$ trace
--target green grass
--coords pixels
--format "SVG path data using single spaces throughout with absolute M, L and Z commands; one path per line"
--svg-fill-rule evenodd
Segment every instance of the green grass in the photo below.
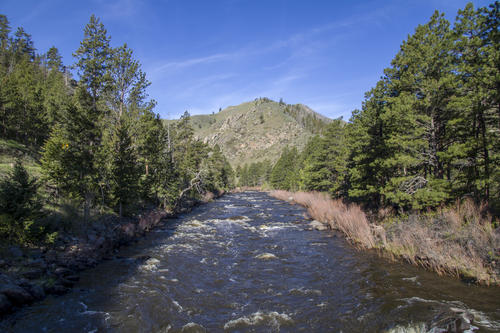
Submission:
M 20 143 L 13 140 L 0 139 L 0 178 L 5 177 L 13 168 L 16 159 L 20 159 L 22 163 L 29 173 L 29 174 L 38 178 L 41 174 L 41 170 L 39 162 L 39 153 L 35 150 Z

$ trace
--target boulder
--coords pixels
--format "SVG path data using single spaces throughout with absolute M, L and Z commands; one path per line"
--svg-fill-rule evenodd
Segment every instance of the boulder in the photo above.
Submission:
M 72 281 L 74 282 L 79 281 L 79 276 L 77 275 L 69 275 L 65 277 L 66 279 L 67 280 Z
M 310 222 L 310 225 L 312 229 L 323 231 L 328 229 L 327 225 L 326 225 L 323 223 L 316 220 L 314 220 Z
M 25 278 L 30 279 L 37 279 L 41 277 L 44 273 L 44 271 L 43 269 L 35 268 L 33 269 L 32 269 L 22 273 L 21 275 Z
M 63 267 L 57 267 L 54 271 L 55 274 L 59 276 L 61 276 L 74 275 L 74 271 L 71 270 L 67 268 Z
M 69 288 L 63 286 L 59 284 L 54 284 L 56 285 L 48 286 L 45 289 L 46 293 L 51 294 L 60 295 L 64 294 L 69 291 Z
M 0 315 L 7 313 L 11 310 L 12 306 L 12 304 L 9 300 L 7 296 L 3 294 L 0 294 Z
M 19 247 L 15 246 L 11 246 L 9 249 L 9 252 L 12 257 L 17 258 L 24 256 L 22 251 Z
M 26 289 L 35 299 L 39 300 L 45 297 L 45 293 L 44 289 L 41 285 L 35 284 L 23 284 L 22 287 Z
M 8 284 L 0 287 L 0 293 L 2 293 L 6 296 L 8 297 L 9 301 L 18 306 L 21 305 L 34 301 L 34 298 L 28 291 L 21 287 L 17 285 L 13 284 Z
M 434 318 L 428 327 L 432 327 L 435 331 L 439 331 L 455 333 L 461 333 L 467 331 L 473 331 L 478 328 L 473 326 L 474 317 L 472 313 L 464 309 L 460 309 L 452 307 L 443 311 Z
M 58 281 L 58 284 L 60 284 L 65 287 L 72 288 L 75 283 L 75 281 L 72 281 L 64 278 L 60 278 Z
M 183 326 L 181 330 L 182 333 L 203 333 L 207 332 L 206 328 L 196 323 L 192 323 L 192 322 Z
M 31 267 L 36 268 L 46 269 L 47 268 L 47 264 L 45 260 L 43 258 L 39 258 L 37 259 L 32 259 L 28 261 L 27 266 Z

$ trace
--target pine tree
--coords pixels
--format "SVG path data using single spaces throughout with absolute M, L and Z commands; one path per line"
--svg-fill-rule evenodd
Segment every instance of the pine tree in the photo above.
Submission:
M 41 216 L 42 204 L 37 192 L 39 185 L 36 179 L 30 177 L 28 173 L 19 160 L 17 160 L 12 171 L 9 174 L 7 178 L 3 179 L 0 183 L 0 211 L 2 212 L 0 216 L 0 228 L 5 230 L 7 236 L 13 240 L 22 241 L 25 239 L 26 227 L 33 222 L 33 220 Z
M 457 21 L 454 28 L 454 33 L 457 40 L 453 47 L 457 61 L 457 72 L 461 83 L 457 95 L 453 100 L 454 108 L 461 111 L 456 113 L 456 119 L 452 126 L 453 134 L 460 140 L 449 150 L 457 155 L 459 164 L 455 168 L 460 168 L 465 172 L 459 172 L 454 175 L 457 179 L 455 187 L 462 194 L 473 193 L 476 200 L 483 199 L 488 201 L 491 196 L 492 185 L 498 194 L 498 185 L 495 189 L 493 178 L 499 179 L 498 163 L 491 163 L 498 158 L 499 145 L 494 142 L 500 142 L 499 131 L 500 126 L 499 91 L 500 84 L 499 75 L 500 56 L 498 32 L 499 28 L 499 9 L 500 4 L 496 1 L 489 9 L 483 8 L 476 11 L 471 3 L 458 12 Z
M 110 176 L 110 192 L 113 202 L 116 206 L 120 217 L 123 216 L 123 207 L 134 202 L 137 196 L 139 175 L 136 165 L 137 159 L 135 151 L 132 145 L 132 141 L 129 134 L 129 129 L 128 120 L 123 116 L 117 125 L 114 129 L 109 143 L 104 145 L 108 159 L 108 172 Z
M 347 130 L 347 139 L 350 155 L 348 164 L 349 176 L 349 185 L 348 194 L 351 200 L 361 202 L 376 206 L 384 203 L 384 198 L 382 194 L 382 187 L 390 176 L 390 171 L 383 167 L 384 161 L 389 153 L 384 139 L 385 135 L 385 129 L 381 116 L 385 111 L 386 82 L 380 80 L 376 86 L 367 94 L 362 110 L 357 110 L 353 111 Z
M 299 177 L 297 164 L 298 156 L 297 148 L 295 147 L 291 148 L 285 147 L 282 152 L 280 157 L 274 166 L 271 172 L 270 179 L 270 183 L 273 188 L 287 190 L 297 190 L 298 188 Z
M 145 98 L 145 90 L 150 84 L 146 79 L 145 74 L 141 71 L 139 61 L 132 59 L 133 51 L 124 44 L 124 45 L 112 51 L 110 62 L 110 67 L 112 87 L 112 104 L 113 104 L 118 118 L 127 112 L 127 105 L 130 105 L 134 107 L 141 107 L 142 103 Z
M 322 137 L 318 136 L 312 138 L 303 153 L 304 155 L 300 172 L 302 187 L 306 190 L 329 192 L 334 197 L 342 197 L 345 186 L 347 155 L 344 124 L 338 119 L 330 123 Z
M 79 87 L 72 101 L 64 109 L 61 123 L 54 127 L 49 138 L 42 149 L 42 169 L 45 175 L 66 194 L 83 202 L 84 212 L 84 221 L 88 221 L 92 202 L 99 190 L 98 180 L 103 170 L 97 166 L 97 156 L 100 150 L 101 140 L 100 130 L 97 126 L 100 115 L 92 111 L 93 100 L 85 88 Z
M 100 97 L 109 89 L 110 81 L 110 74 L 108 70 L 111 54 L 110 39 L 104 26 L 96 16 L 92 15 L 84 30 L 84 39 L 81 41 L 80 46 L 73 55 L 78 60 L 75 66 L 80 77 L 80 82 L 88 91 L 92 99 L 92 109 L 97 113 L 97 104 Z

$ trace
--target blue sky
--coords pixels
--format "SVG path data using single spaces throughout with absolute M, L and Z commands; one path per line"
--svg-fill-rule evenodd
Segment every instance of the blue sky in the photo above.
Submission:
M 152 84 L 148 94 L 159 103 L 156 110 L 164 118 L 178 118 L 186 109 L 192 114 L 208 113 L 260 97 L 267 97 L 293 104 L 302 103 L 327 116 L 348 119 L 353 109 L 360 108 L 365 92 L 373 87 L 398 50 L 401 43 L 420 24 L 424 24 L 436 9 L 444 12 L 449 20 L 454 20 L 458 8 L 464 8 L 467 1 L 456 0 L 366 1 L 348 1 L 222 0 L 166 0 L 160 1 L 106 0 L 74 1 L 65 0 L 44 1 L 1 0 L 0 13 L 7 16 L 13 29 L 21 25 L 32 36 L 39 53 L 44 53 L 53 45 L 59 49 L 66 65 L 73 64 L 72 54 L 78 47 L 83 35 L 83 29 L 92 13 L 100 17 L 112 38 L 112 45 L 117 46 L 126 42 L 133 50 Z M 493 1 L 472 1 L 477 6 L 485 6 Z

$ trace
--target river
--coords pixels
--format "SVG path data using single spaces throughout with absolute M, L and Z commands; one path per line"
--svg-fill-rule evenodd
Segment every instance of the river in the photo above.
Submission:
M 336 232 L 311 230 L 303 208 L 269 197 L 265 193 L 248 192 L 227 195 L 177 218 L 169 220 L 133 245 L 121 250 L 115 257 L 81 273 L 81 280 L 69 294 L 51 297 L 24 308 L 0 322 L 0 331 L 11 332 L 203 332 L 352 332 L 409 331 L 437 318 L 450 309 L 466 309 L 475 316 L 474 326 L 485 332 L 500 331 L 500 289 L 467 285 L 454 279 L 444 278 L 406 264 L 390 262 L 373 254 L 356 250 Z

